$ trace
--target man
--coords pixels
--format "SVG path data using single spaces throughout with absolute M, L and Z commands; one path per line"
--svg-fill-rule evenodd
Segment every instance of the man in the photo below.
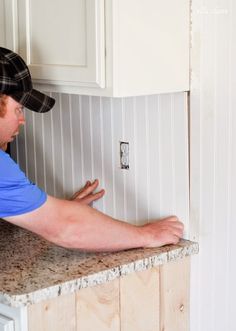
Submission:
M 69 200 L 58 199 L 48 195 L 36 185 L 30 182 L 16 164 L 5 151 L 9 142 L 13 141 L 19 131 L 20 126 L 25 123 L 23 107 L 38 112 L 47 112 L 53 107 L 55 100 L 33 89 L 30 74 L 28 68 L 20 56 L 13 52 L 4 48 L 0 48 L 0 217 L 14 224 L 29 230 L 58 245 L 69 248 L 76 248 L 88 251 L 115 251 L 139 247 L 154 247 L 178 242 L 183 234 L 183 224 L 174 216 L 155 222 L 139 226 L 132 225 L 122 221 L 114 219 L 89 206 L 91 202 L 100 198 L 104 195 L 104 190 L 94 193 L 98 185 L 98 181 L 89 182 Z

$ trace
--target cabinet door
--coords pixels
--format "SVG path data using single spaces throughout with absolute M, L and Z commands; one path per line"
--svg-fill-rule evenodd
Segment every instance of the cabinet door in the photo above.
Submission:
M 11 45 L 7 45 L 20 54 L 26 61 L 30 69 L 33 79 L 37 82 L 47 84 L 84 86 L 95 87 L 104 87 L 105 69 L 104 22 L 104 0 L 9 0 L 5 0 L 5 5 L 6 29 Z
M 0 314 L 0 331 L 14 331 L 14 321 Z

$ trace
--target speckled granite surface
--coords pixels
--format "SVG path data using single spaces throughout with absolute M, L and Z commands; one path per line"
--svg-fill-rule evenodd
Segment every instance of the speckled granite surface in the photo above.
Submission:
M 167 246 L 159 248 L 139 249 L 134 249 L 116 253 L 85 253 L 74 250 L 69 250 L 53 245 L 29 232 L 0 220 L 0 303 L 15 307 L 19 307 L 32 304 L 86 287 L 101 284 L 132 272 L 143 270 L 175 260 L 194 254 L 198 252 L 198 244 L 188 241 L 182 240 L 179 244 Z

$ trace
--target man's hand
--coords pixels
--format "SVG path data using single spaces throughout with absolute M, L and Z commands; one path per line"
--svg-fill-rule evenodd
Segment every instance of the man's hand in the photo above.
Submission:
M 147 240 L 145 247 L 156 247 L 165 245 L 170 244 L 177 244 L 182 237 L 184 228 L 183 224 L 180 222 L 176 216 L 170 216 L 168 217 L 163 219 L 155 222 L 153 223 L 149 223 L 142 226 L 141 228 Z
M 70 199 L 70 200 L 75 201 L 88 205 L 94 201 L 98 200 L 98 199 L 102 198 L 105 193 L 105 190 L 101 190 L 98 192 L 94 193 L 94 192 L 97 188 L 99 184 L 99 182 L 97 179 L 92 183 L 89 181 L 86 182 L 85 186 L 73 195 Z

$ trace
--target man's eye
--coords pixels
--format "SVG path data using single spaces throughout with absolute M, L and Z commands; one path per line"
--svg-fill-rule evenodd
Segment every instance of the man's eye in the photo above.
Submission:
M 18 114 L 22 114 L 23 112 L 23 108 L 17 108 L 16 110 Z

